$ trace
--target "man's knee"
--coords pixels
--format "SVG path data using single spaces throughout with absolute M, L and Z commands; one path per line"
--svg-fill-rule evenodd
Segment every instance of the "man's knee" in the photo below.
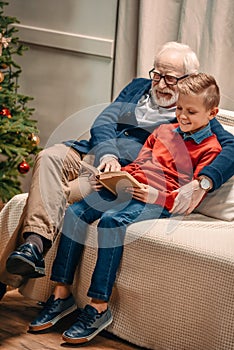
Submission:
M 60 159 L 62 162 L 65 159 L 69 150 L 69 149 L 66 145 L 62 144 L 57 144 L 55 145 L 44 149 L 37 154 L 35 161 L 38 162 L 42 162 L 40 161 L 46 162 L 50 162 L 55 160 L 56 159 Z
M 69 181 L 70 192 L 69 199 L 69 203 L 71 204 L 75 202 L 77 202 L 81 200 L 85 197 L 92 192 L 92 188 L 88 177 L 82 174 L 80 176 L 75 179 L 71 181 Z

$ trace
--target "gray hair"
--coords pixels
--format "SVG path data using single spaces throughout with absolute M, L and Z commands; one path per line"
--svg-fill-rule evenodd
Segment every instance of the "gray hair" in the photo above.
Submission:
M 154 63 L 155 65 L 157 61 L 161 54 L 168 50 L 173 50 L 184 55 L 183 63 L 184 67 L 184 73 L 186 74 L 190 74 L 197 73 L 200 65 L 196 54 L 195 53 L 188 45 L 176 42 L 167 42 L 161 47 L 159 51 L 155 57 Z

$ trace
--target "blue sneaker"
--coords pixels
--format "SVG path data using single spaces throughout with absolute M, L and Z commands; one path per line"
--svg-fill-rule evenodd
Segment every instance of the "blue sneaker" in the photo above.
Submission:
M 6 262 L 6 268 L 9 273 L 23 276 L 27 278 L 36 278 L 45 276 L 45 266 L 44 259 L 42 255 L 34 244 L 28 243 L 24 243 L 14 251 L 10 254 Z
M 113 320 L 112 315 L 110 310 L 108 309 L 103 312 L 99 313 L 95 308 L 90 305 L 86 305 L 84 309 L 79 309 L 77 320 L 70 328 L 63 333 L 62 337 L 65 342 L 73 344 L 82 343 L 88 342 L 109 325 L 111 324 Z
M 65 299 L 59 299 L 54 300 L 54 295 L 51 295 L 50 297 L 45 304 L 43 308 L 36 319 L 29 324 L 29 330 L 32 331 L 39 331 L 47 329 L 53 326 L 54 325 L 61 319 L 72 312 L 77 309 L 77 307 L 74 299 L 72 295 Z

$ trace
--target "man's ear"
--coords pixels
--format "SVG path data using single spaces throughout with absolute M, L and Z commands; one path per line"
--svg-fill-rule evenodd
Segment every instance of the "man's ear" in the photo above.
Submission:
M 213 119 L 218 113 L 219 110 L 218 107 L 215 107 L 210 110 L 209 120 Z

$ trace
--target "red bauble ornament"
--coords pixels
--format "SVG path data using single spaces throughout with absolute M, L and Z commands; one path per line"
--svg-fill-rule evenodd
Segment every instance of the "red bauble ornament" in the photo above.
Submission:
M 11 117 L 12 119 L 11 113 L 10 115 L 10 110 L 6 108 L 2 108 L 2 110 L 0 110 L 0 115 L 6 116 L 6 117 L 10 119 Z
M 24 161 L 21 162 L 18 166 L 18 170 L 21 174 L 25 174 L 29 171 L 30 167 L 28 163 L 24 160 Z

